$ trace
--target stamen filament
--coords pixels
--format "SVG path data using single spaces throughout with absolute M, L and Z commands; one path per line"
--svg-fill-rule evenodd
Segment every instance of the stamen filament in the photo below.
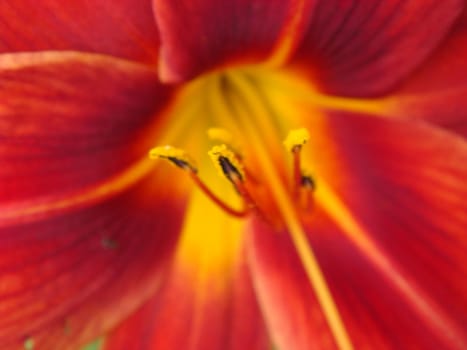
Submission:
M 248 214 L 249 210 L 247 206 L 242 210 L 238 210 L 233 208 L 227 204 L 223 201 L 208 188 L 194 172 L 189 172 L 190 177 L 202 192 L 216 204 L 222 209 L 229 214 L 235 217 L 240 217 L 238 218 L 244 217 Z
M 316 186 L 314 181 L 312 177 L 308 175 L 303 175 L 302 173 L 301 178 L 301 186 L 300 190 L 302 207 L 301 207 L 304 211 L 308 211 L 310 210 L 314 200 L 314 197 L 313 197 Z
M 293 175 L 294 179 L 293 188 L 293 195 L 294 199 L 299 197 L 300 190 L 302 186 L 302 180 L 301 159 L 301 146 L 297 146 L 292 149 L 293 158 Z
M 293 158 L 293 180 L 292 191 L 294 199 L 298 199 L 300 194 L 300 190 L 302 186 L 302 182 L 301 155 L 302 147 L 308 142 L 309 138 L 309 132 L 304 128 L 299 129 L 291 130 L 288 134 L 286 138 L 283 143 L 288 151 L 292 152 Z
M 243 217 L 247 215 L 248 209 L 246 205 L 244 209 L 238 210 L 231 207 L 223 201 L 211 191 L 197 175 L 198 170 L 190 156 L 183 150 L 168 145 L 161 147 L 155 147 L 149 151 L 149 157 L 152 159 L 164 159 L 170 162 L 177 167 L 188 173 L 190 177 L 202 192 L 223 210 L 230 215 L 237 217 Z

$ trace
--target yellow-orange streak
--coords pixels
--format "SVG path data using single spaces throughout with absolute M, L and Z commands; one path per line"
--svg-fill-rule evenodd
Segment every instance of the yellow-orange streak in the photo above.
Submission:
M 83 189 L 76 193 L 53 197 L 43 197 L 32 200 L 0 205 L 0 226 L 6 226 L 15 222 L 19 219 L 23 222 L 32 220 L 36 220 L 61 210 L 76 208 L 107 199 L 124 191 L 149 174 L 155 167 L 155 161 L 144 155 L 142 159 L 136 162 L 120 173 L 88 188 Z M 172 103 L 174 108 L 160 116 L 158 122 L 147 132 L 154 137 L 154 141 L 160 144 L 171 143 L 181 138 L 197 116 L 196 112 L 199 106 L 199 99 L 188 98 L 201 86 L 197 83 L 188 86 L 179 92 L 177 99 Z M 74 52 L 59 55 L 55 52 L 45 52 L 38 56 L 38 61 L 45 60 L 53 62 L 84 56 L 84 59 L 102 59 L 99 55 L 89 54 L 82 55 Z M 29 53 L 20 54 L 18 63 L 13 59 L 17 56 L 8 54 L 0 59 L 0 69 L 4 64 L 10 69 L 17 69 L 32 63 L 27 60 Z M 127 64 L 139 69 L 137 64 Z M 125 62 L 117 59 L 116 61 L 125 64 Z M 177 118 L 172 117 L 177 114 Z
M 288 71 L 277 71 L 272 74 L 264 74 L 259 77 L 261 83 L 269 88 L 264 91 L 270 95 L 272 100 L 282 100 L 285 96 L 291 101 L 310 106 L 314 110 L 318 108 L 331 110 L 362 113 L 377 116 L 390 116 L 390 110 L 395 108 L 397 102 L 395 98 L 391 97 L 363 98 L 357 98 L 336 96 L 324 94 L 311 84 L 309 80 L 304 79 L 300 76 L 300 72 Z
M 389 100 L 387 99 L 357 99 L 341 97 L 315 93 L 307 98 L 307 102 L 312 104 L 313 106 L 333 110 L 342 111 L 363 113 L 376 116 L 384 116 L 384 111 L 387 107 Z
M 23 220 L 29 217 L 38 217 L 65 209 L 79 207 L 83 205 L 107 198 L 122 192 L 137 182 L 150 172 L 154 167 L 154 162 L 146 157 L 116 176 L 96 186 L 72 195 L 52 199 L 46 198 L 35 202 L 28 201 L 17 203 L 10 205 L 0 206 L 0 226 L 7 225 L 11 222 L 20 218 Z
M 51 51 L 26 52 L 10 53 L 3 53 L 0 57 L 0 69 L 3 71 L 13 71 L 35 66 L 48 64 L 50 65 L 71 62 L 82 62 L 97 65 L 108 66 L 110 65 L 123 71 L 155 74 L 146 66 L 138 63 L 108 55 L 76 51 Z
M 292 53 L 298 43 L 301 36 L 298 35 L 300 24 L 301 26 L 306 13 L 305 8 L 305 0 L 300 0 L 296 7 L 290 10 L 291 14 L 291 18 L 283 29 L 279 36 L 280 39 L 272 55 L 265 64 L 276 67 L 281 65 L 286 62 L 288 58 Z
M 408 281 L 391 261 L 369 237 L 368 233 L 364 229 L 353 216 L 345 205 L 325 181 L 321 180 L 319 188 L 315 195 L 316 199 L 334 220 L 362 252 L 393 284 L 397 289 L 406 299 L 409 305 L 417 312 L 431 322 L 432 328 L 442 336 L 461 342 L 465 336 L 462 336 L 463 332 L 457 329 L 453 323 L 439 310 L 419 288 Z
M 265 133 L 270 132 L 271 127 L 267 120 L 270 117 L 259 100 L 255 96 L 255 92 L 252 88 L 249 83 L 240 77 L 232 75 L 230 78 L 236 85 L 244 98 L 249 110 L 243 109 L 237 111 L 241 118 L 241 122 L 247 135 L 249 140 L 255 149 L 255 153 L 258 157 L 260 163 L 266 180 L 268 181 L 276 201 L 280 206 L 285 221 L 296 249 L 312 287 L 315 291 L 316 295 L 339 349 L 344 350 L 349 350 L 353 349 L 352 344 L 333 298 L 312 248 L 309 243 L 296 215 L 294 207 L 289 195 L 285 189 L 272 163 L 265 145 L 261 140 L 259 130 Z M 252 124 L 253 120 L 261 124 L 256 126 Z

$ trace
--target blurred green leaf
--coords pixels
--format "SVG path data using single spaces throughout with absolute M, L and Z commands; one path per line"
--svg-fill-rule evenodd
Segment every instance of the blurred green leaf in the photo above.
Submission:
M 103 344 L 103 339 L 99 339 L 85 346 L 82 350 L 99 350 Z

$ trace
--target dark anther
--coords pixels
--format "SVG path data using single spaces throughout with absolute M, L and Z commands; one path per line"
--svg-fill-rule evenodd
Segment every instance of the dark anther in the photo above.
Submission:
M 175 157 L 163 157 L 161 158 L 165 158 L 170 161 L 175 165 L 180 168 L 186 170 L 190 170 L 196 173 L 196 169 L 187 162 L 183 160 L 179 159 Z
M 190 166 L 189 165 L 186 161 L 181 160 L 174 157 L 167 157 L 168 161 L 169 160 L 177 166 L 183 169 Z
M 238 179 L 243 180 L 243 178 L 241 174 L 238 169 L 234 166 L 228 158 L 223 156 L 218 156 L 218 160 L 223 172 L 228 179 L 233 182 L 234 178 L 234 177 Z
M 316 184 L 313 178 L 310 176 L 303 175 L 301 178 L 301 185 L 304 187 L 313 191 L 316 189 Z

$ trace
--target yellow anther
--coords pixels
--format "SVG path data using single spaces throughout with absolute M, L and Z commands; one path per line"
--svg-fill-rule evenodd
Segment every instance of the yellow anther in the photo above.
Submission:
M 224 144 L 228 144 L 231 145 L 234 139 L 231 133 L 228 131 L 222 128 L 209 128 L 207 131 L 208 136 L 211 140 L 218 141 Z
M 168 146 L 156 147 L 149 151 L 149 155 L 150 159 L 156 159 L 161 158 L 169 160 L 173 164 L 182 169 L 197 172 L 197 169 L 195 163 L 192 159 L 184 150 L 180 149 L 167 145 Z
M 298 148 L 300 148 L 309 141 L 309 134 L 308 130 L 304 128 L 300 128 L 300 129 L 291 130 L 288 134 L 286 138 L 283 143 L 285 145 L 286 149 L 293 152 L 294 151 Z
M 209 128 L 207 131 L 208 137 L 212 140 L 222 144 L 228 145 L 228 146 L 235 154 L 239 155 L 241 150 L 241 148 L 237 142 L 236 142 L 234 137 L 228 130 L 221 128 Z
M 236 154 L 224 144 L 219 146 L 214 146 L 209 152 L 209 154 L 220 174 L 227 177 L 231 181 L 236 179 L 243 180 L 245 177 L 244 169 L 242 164 L 239 160 Z

